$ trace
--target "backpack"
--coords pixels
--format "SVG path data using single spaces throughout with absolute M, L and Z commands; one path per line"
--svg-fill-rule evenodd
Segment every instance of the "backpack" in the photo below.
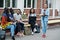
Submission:
M 1 29 L 1 25 L 0 27 L 0 40 L 5 40 L 5 35 L 6 37 L 5 31 Z
M 36 30 L 35 33 L 40 33 L 40 26 L 39 25 L 35 25 Z

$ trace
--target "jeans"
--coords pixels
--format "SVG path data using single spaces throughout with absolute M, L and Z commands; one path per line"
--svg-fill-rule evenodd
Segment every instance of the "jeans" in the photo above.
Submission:
M 16 23 L 16 26 L 18 27 L 16 27 L 18 32 L 23 31 L 24 31 L 24 24 L 19 22 L 20 23 Z
M 43 21 L 41 21 L 42 29 L 43 34 L 45 34 L 47 29 L 48 21 L 41 20 Z
M 14 36 L 15 26 L 14 25 L 10 25 L 6 27 L 8 28 L 6 29 L 10 29 L 11 35 L 12 36 Z

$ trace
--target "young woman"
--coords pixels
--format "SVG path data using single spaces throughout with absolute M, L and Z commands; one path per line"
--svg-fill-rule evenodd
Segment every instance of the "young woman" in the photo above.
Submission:
M 42 9 L 42 11 L 40 15 L 41 17 L 41 22 L 43 35 L 41 36 L 44 38 L 47 36 L 45 35 L 46 33 L 48 22 L 49 10 L 47 7 L 47 4 L 44 4 L 44 9 Z
M 15 40 L 14 35 L 15 26 L 13 25 L 13 21 L 9 18 L 12 16 L 9 16 L 9 13 L 8 8 L 5 8 L 3 14 L 2 13 L 1 25 L 4 30 L 6 29 L 10 29 L 11 33 L 12 39 Z
M 34 33 L 34 26 L 36 22 L 36 14 L 34 9 L 32 9 L 34 8 L 30 9 L 30 14 L 28 15 L 29 17 L 29 24 L 31 25 L 32 33 L 33 35 Z
M 15 22 L 16 20 L 16 26 L 18 27 L 16 27 L 18 32 L 17 35 L 20 36 L 24 36 L 24 23 L 22 21 L 21 10 L 19 9 L 18 8 L 17 13 L 14 14 Z
M 14 21 L 14 17 L 13 16 L 14 12 L 12 8 L 10 8 L 8 9 L 9 17 L 9 21 L 15 22 Z

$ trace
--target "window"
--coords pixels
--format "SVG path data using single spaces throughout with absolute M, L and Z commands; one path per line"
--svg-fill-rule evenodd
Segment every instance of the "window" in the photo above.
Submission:
M 0 0 L 0 7 L 3 7 L 3 0 Z
M 31 6 L 31 0 L 27 0 L 27 7 L 30 8 Z
M 10 7 L 10 0 L 5 0 L 5 7 Z
M 12 0 L 12 7 L 16 7 L 16 3 L 17 5 L 16 1 L 17 0 Z
M 46 4 L 48 4 L 48 8 L 52 8 L 52 0 L 46 0 Z
M 16 0 L 0 0 L 0 7 L 16 7 Z
M 37 0 L 24 0 L 24 8 L 36 8 L 37 2 Z

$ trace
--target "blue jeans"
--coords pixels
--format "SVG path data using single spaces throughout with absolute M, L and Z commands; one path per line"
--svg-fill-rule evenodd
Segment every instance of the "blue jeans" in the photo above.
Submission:
M 43 21 L 41 21 L 42 29 L 43 34 L 45 34 L 47 29 L 48 21 L 41 20 Z
M 13 25 L 9 25 L 9 27 L 8 25 L 6 29 L 10 29 L 11 35 L 12 36 L 14 36 L 15 26 Z

